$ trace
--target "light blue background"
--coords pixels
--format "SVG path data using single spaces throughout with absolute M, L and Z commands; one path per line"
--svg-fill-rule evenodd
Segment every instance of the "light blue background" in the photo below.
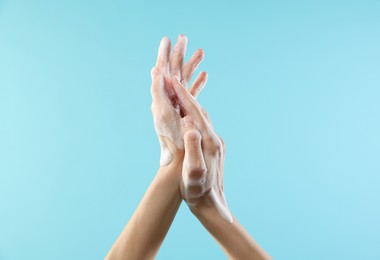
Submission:
M 188 56 L 199 47 L 205 48 L 206 58 L 200 69 L 209 72 L 209 81 L 199 100 L 208 109 L 217 130 L 227 143 L 225 182 L 227 199 L 233 212 L 258 242 L 276 259 L 380 259 L 380 1 L 88 1 L 16 1 L 0 1 L 0 259 L 102 259 L 130 217 L 158 168 L 159 148 L 150 113 L 150 70 L 155 61 L 157 48 L 161 37 L 167 34 L 173 41 L 180 32 L 189 36 Z M 183 204 L 156 259 L 225 259 L 223 252 Z

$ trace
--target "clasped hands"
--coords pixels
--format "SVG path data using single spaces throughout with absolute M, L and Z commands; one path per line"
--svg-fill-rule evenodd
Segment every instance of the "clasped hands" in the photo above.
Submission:
M 207 74 L 202 71 L 189 88 L 188 86 L 191 78 L 204 56 L 203 50 L 199 49 L 194 53 L 187 63 L 183 63 L 187 44 L 187 39 L 184 35 L 180 35 L 172 51 L 169 39 L 165 37 L 161 41 L 158 53 L 157 63 L 151 72 L 152 79 L 151 92 L 153 99 L 151 108 L 155 127 L 161 147 L 160 167 L 158 171 L 144 195 L 134 213 L 104 259 L 129 259 L 133 260 L 154 259 L 170 227 L 182 200 L 186 201 L 191 211 L 216 240 L 230 259 L 271 259 L 269 255 L 263 250 L 230 212 L 228 208 L 224 194 L 223 180 L 225 149 L 225 145 L 223 141 L 217 134 L 207 113 L 195 99 L 207 81 Z
M 152 79 L 151 92 L 153 99 L 151 109 L 153 115 L 154 123 L 161 147 L 161 158 L 160 163 L 161 167 L 167 167 L 172 169 L 171 173 L 177 178 L 182 197 L 186 202 L 193 213 L 197 213 L 206 208 L 214 208 L 228 222 L 233 223 L 232 216 L 227 206 L 223 186 L 223 174 L 225 150 L 225 145 L 223 141 L 217 134 L 206 111 L 195 99 L 206 83 L 207 79 L 207 72 L 201 72 L 188 89 L 188 85 L 194 73 L 204 56 L 203 50 L 198 48 L 187 63 L 183 63 L 187 45 L 187 38 L 183 35 L 179 35 L 178 39 L 172 50 L 170 41 L 166 36 L 162 39 L 159 48 L 156 66 L 152 69 L 151 74 Z

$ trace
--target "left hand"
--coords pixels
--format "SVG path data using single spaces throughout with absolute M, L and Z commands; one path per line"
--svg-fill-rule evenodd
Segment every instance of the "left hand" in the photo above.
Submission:
M 198 49 L 185 65 L 184 62 L 184 56 L 186 51 L 187 39 L 185 35 L 179 35 L 178 40 L 171 53 L 170 48 L 170 40 L 166 37 L 162 38 L 159 49 L 156 66 L 152 69 L 151 74 L 152 78 L 151 93 L 153 98 L 151 108 L 153 116 L 155 129 L 158 136 L 161 148 L 161 154 L 160 165 L 165 166 L 175 161 L 182 162 L 184 151 L 183 141 L 181 131 L 181 126 L 180 122 L 182 113 L 180 109 L 172 87 L 170 77 L 175 76 L 180 80 L 186 89 L 193 74 L 204 57 L 204 53 L 202 49 Z M 206 72 L 201 72 L 188 90 L 195 98 L 208 80 Z

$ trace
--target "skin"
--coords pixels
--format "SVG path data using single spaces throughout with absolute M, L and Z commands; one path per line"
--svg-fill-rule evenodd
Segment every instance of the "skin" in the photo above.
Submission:
M 216 133 L 211 124 L 211 120 L 194 98 L 183 88 L 177 78 L 172 77 L 172 83 L 181 107 L 184 109 L 185 116 L 182 120 L 186 122 L 186 126 L 183 131 L 183 136 L 185 144 L 185 153 L 180 187 L 182 196 L 192 212 L 216 240 L 230 259 L 272 259 L 257 243 L 231 213 L 228 209 L 224 194 L 223 179 L 225 150 L 225 145 L 223 141 Z
M 170 77 L 174 76 L 178 78 L 187 86 L 194 72 L 203 58 L 203 50 L 197 50 L 185 65 L 183 61 L 186 49 L 187 39 L 184 35 L 180 35 L 171 53 L 169 39 L 164 37 L 160 44 L 156 66 L 151 70 L 152 83 L 151 87 L 152 101 L 151 108 L 155 127 L 161 146 L 161 152 L 170 154 L 169 160 L 161 161 L 156 175 L 136 210 L 104 259 L 154 259 L 164 239 L 182 201 L 179 185 L 180 185 L 184 150 L 182 135 L 179 131 L 181 123 L 180 110 L 172 89 Z M 202 71 L 188 90 L 196 96 L 201 91 L 207 80 L 207 74 Z
M 152 83 L 151 92 L 153 99 L 151 108 L 155 127 L 160 142 L 161 150 L 160 167 L 154 179 L 142 199 L 137 209 L 107 255 L 104 259 L 154 259 L 168 231 L 182 200 L 185 200 L 192 212 L 221 246 L 230 259 L 271 259 L 269 255 L 258 245 L 232 214 L 228 208 L 224 193 L 223 183 L 225 148 L 225 144 L 215 131 L 207 113 L 195 99 L 207 81 L 207 76 L 206 72 L 201 72 L 189 89 L 188 84 L 194 72 L 202 60 L 204 55 L 203 50 L 197 50 L 185 65 L 183 62 L 188 38 L 181 34 L 172 51 L 170 49 L 170 41 L 165 36 L 161 41 L 156 65 L 152 70 Z
M 168 38 L 164 37 L 160 44 L 156 66 L 152 70 L 152 83 L 151 92 L 153 99 L 151 108 L 156 132 L 159 138 L 161 149 L 161 156 L 160 165 L 169 165 L 174 158 L 182 155 L 183 147 L 183 141 L 181 133 L 181 111 L 172 87 L 170 77 L 177 77 L 183 84 L 186 87 L 196 69 L 203 58 L 204 54 L 202 49 L 197 50 L 185 65 L 183 62 L 187 44 L 187 39 L 184 35 L 180 35 L 177 42 L 170 54 L 170 42 Z M 194 82 L 190 89 L 190 93 L 198 93 L 207 81 L 207 74 L 203 71 Z

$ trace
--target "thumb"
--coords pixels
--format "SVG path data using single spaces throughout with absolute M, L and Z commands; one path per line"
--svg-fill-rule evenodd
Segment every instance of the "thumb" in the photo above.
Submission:
M 190 116 L 186 116 L 181 119 L 182 125 L 182 130 L 185 148 L 183 180 L 185 188 L 189 193 L 187 195 L 190 197 L 198 197 L 203 195 L 203 190 L 202 188 L 205 181 L 206 170 L 207 170 L 203 155 L 201 141 L 202 137 L 193 120 Z

